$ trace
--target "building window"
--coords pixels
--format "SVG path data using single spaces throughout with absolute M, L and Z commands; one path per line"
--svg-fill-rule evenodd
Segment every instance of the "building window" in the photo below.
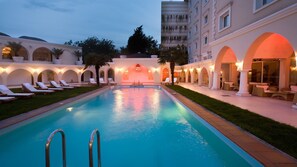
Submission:
M 254 12 L 256 12 L 272 4 L 278 0 L 254 0 Z
M 230 8 L 228 9 L 226 10 L 228 11 L 224 11 L 219 17 L 219 31 L 221 31 L 229 27 L 230 27 L 231 23 L 230 25 L 231 21 L 231 12 Z
M 203 44 L 204 42 L 204 45 L 207 45 L 208 43 L 208 37 L 206 35 L 204 38 Z
M 208 22 L 208 15 L 205 15 L 204 18 L 204 24 L 207 24 Z

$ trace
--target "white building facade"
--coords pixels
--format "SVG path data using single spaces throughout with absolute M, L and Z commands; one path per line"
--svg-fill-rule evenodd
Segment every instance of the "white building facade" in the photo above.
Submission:
M 265 83 L 280 90 L 297 84 L 296 58 L 297 48 L 297 31 L 295 30 L 297 25 L 297 1 L 263 0 L 239 1 L 241 0 L 189 0 L 188 3 L 189 20 L 188 27 L 188 50 L 190 63 L 182 67 L 183 70 L 180 75 L 187 82 L 196 83 L 202 86 L 207 86 L 212 89 L 220 89 L 225 82 L 232 82 L 237 87 L 238 91 L 237 95 L 244 96 L 250 95 L 251 92 L 249 88 L 252 83 Z
M 59 82 L 60 79 L 70 83 L 88 83 L 90 78 L 96 78 L 94 66 L 84 69 L 84 65 L 81 57 L 76 57 L 73 53 L 76 51 L 81 51 L 81 48 L 67 45 L 54 44 L 39 40 L 35 40 L 18 38 L 14 38 L 7 36 L 0 36 L 0 51 L 1 55 L 0 60 L 0 84 L 11 86 L 19 86 L 23 83 L 30 83 L 34 86 L 37 81 L 47 84 L 52 80 Z M 142 84 L 153 85 L 160 84 L 161 76 L 160 74 L 161 68 L 156 55 L 145 58 L 127 58 L 127 56 L 123 56 L 120 58 L 116 58 L 106 66 L 100 68 L 99 75 L 106 83 L 109 77 L 118 84 L 132 84 L 136 82 Z M 21 43 L 22 47 L 18 53 L 18 58 L 23 58 L 20 60 L 12 56 L 11 49 L 7 46 L 9 42 Z M 65 50 L 58 60 L 53 56 L 52 57 L 51 51 L 53 48 Z

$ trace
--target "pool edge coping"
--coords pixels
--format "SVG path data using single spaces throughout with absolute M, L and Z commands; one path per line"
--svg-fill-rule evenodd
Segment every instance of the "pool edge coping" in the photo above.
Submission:
M 82 100 L 95 96 L 104 92 L 110 89 L 110 87 L 108 86 L 104 86 L 104 87 L 88 92 L 81 94 L 77 96 L 60 101 L 46 106 L 41 107 L 22 114 L 11 117 L 0 121 L 0 131 L 5 129 L 16 125 L 37 117 L 48 112 L 71 103 L 75 101 Z
M 292 166 L 297 165 L 297 160 L 289 155 L 274 147 L 262 140 L 221 117 L 210 111 L 206 109 L 182 95 L 171 89 L 166 87 L 167 86 L 162 85 L 162 88 L 172 95 L 196 114 L 212 126 L 229 139 L 254 158 L 265 166 Z

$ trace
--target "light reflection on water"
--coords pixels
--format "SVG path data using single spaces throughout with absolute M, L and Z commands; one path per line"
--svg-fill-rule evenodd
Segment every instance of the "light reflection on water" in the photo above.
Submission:
M 67 146 L 67 163 L 69 167 L 80 167 L 87 166 L 88 162 L 87 142 L 91 131 L 96 128 L 99 128 L 102 138 L 102 166 L 107 167 L 117 167 L 121 166 L 134 167 L 145 167 L 160 166 L 164 167 L 179 166 L 193 167 L 200 166 L 251 166 L 225 144 L 187 111 L 181 104 L 174 102 L 161 90 L 153 88 L 143 88 L 127 89 L 123 88 L 109 91 L 99 96 L 81 103 L 71 106 L 71 112 L 66 108 L 47 117 L 38 120 L 1 136 L 0 137 L 0 167 L 37 166 L 44 166 L 44 144 L 49 134 L 56 128 L 63 128 L 66 134 Z M 52 146 L 52 156 L 55 161 L 52 162 L 52 166 L 61 166 L 60 143 L 58 136 Z

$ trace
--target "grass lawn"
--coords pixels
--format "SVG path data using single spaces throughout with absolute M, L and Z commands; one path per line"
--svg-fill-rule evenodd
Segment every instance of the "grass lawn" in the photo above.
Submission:
M 179 86 L 168 86 L 168 87 L 193 101 L 194 102 L 204 107 L 210 111 L 233 123 L 238 126 L 270 144 L 279 149 L 296 158 L 297 158 L 297 129 L 288 125 L 282 124 L 270 119 L 240 108 L 231 104 L 226 103 L 207 96 Z
M 43 95 L 36 95 L 31 98 L 22 98 L 8 103 L 4 103 L 0 104 L 0 120 L 1 120 L 27 112 L 35 109 L 55 103 L 66 99 L 74 97 L 87 92 L 92 91 L 99 88 L 100 87 L 94 86 L 90 87 L 78 87 L 74 89 L 67 90 L 56 92 L 51 94 Z M 14 92 L 21 92 L 21 89 L 10 89 Z

